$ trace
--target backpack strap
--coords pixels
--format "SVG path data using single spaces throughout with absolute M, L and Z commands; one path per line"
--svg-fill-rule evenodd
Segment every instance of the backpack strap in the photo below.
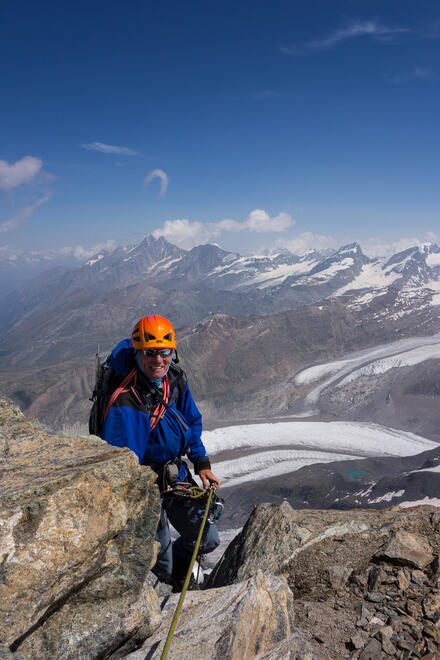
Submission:
M 115 389 L 110 398 L 105 409 L 103 421 L 106 419 L 108 412 L 120 394 L 131 390 L 133 394 L 141 405 L 143 402 L 136 391 L 137 369 L 135 366 L 124 379 L 120 385 Z M 151 431 L 154 430 L 168 406 L 169 396 L 170 391 L 169 384 L 168 375 L 166 375 L 163 381 L 163 394 L 151 415 L 150 418 Z
M 104 414 L 103 421 L 105 421 L 109 410 L 118 397 L 122 392 L 128 392 L 130 388 L 139 400 L 139 397 L 135 391 L 134 388 L 136 384 L 136 375 L 137 371 L 135 366 L 128 374 L 124 379 L 120 385 L 115 389 L 110 398 L 107 404 Z M 127 387 L 132 380 L 133 382 L 132 387 Z

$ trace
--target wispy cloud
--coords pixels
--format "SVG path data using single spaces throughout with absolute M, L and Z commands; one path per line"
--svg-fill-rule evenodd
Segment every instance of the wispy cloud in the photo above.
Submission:
M 432 70 L 420 66 L 416 66 L 410 71 L 399 74 L 392 76 L 387 77 L 388 82 L 395 84 L 403 84 L 408 83 L 414 81 L 428 81 L 433 80 L 435 76 Z
M 388 257 L 414 246 L 420 246 L 427 242 L 440 244 L 440 235 L 433 232 L 427 232 L 423 238 L 417 237 L 404 237 L 391 241 L 387 241 L 378 237 L 374 237 L 361 241 L 361 247 L 365 254 L 371 258 L 382 256 L 388 256 Z
M 61 248 L 57 254 L 66 255 L 71 255 L 77 259 L 81 261 L 88 259 L 97 254 L 103 251 L 113 251 L 116 246 L 116 241 L 112 240 L 108 240 L 108 241 L 100 243 L 88 248 L 79 245 Z
M 160 197 L 164 197 L 168 188 L 169 178 L 167 174 L 161 169 L 155 169 L 150 172 L 147 176 L 144 181 L 144 187 L 148 186 L 151 181 L 156 178 L 159 178 L 161 182 L 160 185 Z
M 52 196 L 52 192 L 48 192 L 36 202 L 34 204 L 25 206 L 18 214 L 4 222 L 0 224 L 0 233 L 3 233 L 15 230 L 16 229 L 25 224 L 26 220 L 28 220 L 41 205 L 49 201 Z
M 95 142 L 84 144 L 81 146 L 85 149 L 89 150 L 96 151 L 107 154 L 112 154 L 126 156 L 132 156 L 139 155 L 139 152 L 124 146 L 111 145 L 95 141 Z
M 27 156 L 11 165 L 6 161 L 0 159 L 0 188 L 6 190 L 10 190 L 30 181 L 40 172 L 43 164 L 41 159 L 31 156 Z
M 284 46 L 280 46 L 281 53 L 294 56 L 311 54 L 329 50 L 347 42 L 363 37 L 369 37 L 383 41 L 389 41 L 398 36 L 413 31 L 408 28 L 387 26 L 375 20 L 366 20 L 362 21 L 353 21 L 349 23 L 344 27 L 337 30 L 324 37 L 288 47 Z
M 112 239 L 87 247 L 80 245 L 62 247 L 57 249 L 53 248 L 42 250 L 26 250 L 22 248 L 12 248 L 8 245 L 0 246 L 0 260 L 7 261 L 14 263 L 19 259 L 23 259 L 28 263 L 46 261 L 50 264 L 51 262 L 64 261 L 66 257 L 72 257 L 82 262 L 104 251 L 111 252 L 117 247 L 116 241 Z
M 260 233 L 282 232 L 294 224 L 293 218 L 287 213 L 283 212 L 273 218 L 265 211 L 261 209 L 255 209 L 249 213 L 245 221 L 239 222 L 233 219 L 228 218 L 215 223 L 204 223 L 185 219 L 167 220 L 162 227 L 152 232 L 155 238 L 162 236 L 171 242 L 184 248 L 189 249 L 197 245 L 206 243 L 218 238 L 224 232 L 239 232 L 246 231 Z
M 310 231 L 306 231 L 299 234 L 291 239 L 287 240 L 277 241 L 277 246 L 286 248 L 294 254 L 301 255 L 309 250 L 314 249 L 318 251 L 323 249 L 334 248 L 338 246 L 336 239 L 330 236 L 318 234 L 316 234 Z

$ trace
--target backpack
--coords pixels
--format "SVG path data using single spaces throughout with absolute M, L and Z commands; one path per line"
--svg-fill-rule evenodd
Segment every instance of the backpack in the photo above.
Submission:
M 99 346 L 96 355 L 95 380 L 95 386 L 89 401 L 93 402 L 89 417 L 89 434 L 102 438 L 102 434 L 107 408 L 111 398 L 116 389 L 122 385 L 127 378 L 117 373 L 111 365 L 110 354 L 102 362 L 99 353 Z M 167 407 L 176 401 L 186 391 L 186 376 L 182 369 L 176 365 L 178 358 L 172 364 L 169 371 L 170 387 L 173 390 L 166 406 Z M 147 395 L 145 402 L 146 410 L 151 415 L 153 411 L 152 399 L 156 391 L 153 385 L 150 392 Z M 152 403 L 149 405 L 148 397 Z

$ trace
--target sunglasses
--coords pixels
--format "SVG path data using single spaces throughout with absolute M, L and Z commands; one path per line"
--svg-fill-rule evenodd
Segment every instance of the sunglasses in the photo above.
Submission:
M 164 358 L 170 357 L 173 353 L 173 349 L 167 348 L 163 348 L 161 349 L 142 349 L 142 354 L 146 357 L 155 357 L 158 355 Z

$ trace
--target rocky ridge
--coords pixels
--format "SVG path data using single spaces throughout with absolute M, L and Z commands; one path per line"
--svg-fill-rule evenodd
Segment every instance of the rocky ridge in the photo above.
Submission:
M 440 651 L 440 511 L 432 507 L 419 507 L 403 511 L 295 511 L 286 502 L 281 504 L 262 504 L 257 506 L 242 531 L 230 545 L 210 577 L 209 586 L 216 586 L 240 582 L 259 570 L 273 571 L 286 577 L 294 596 L 295 623 L 305 634 L 317 657 L 323 659 L 358 658 L 362 660 L 386 658 L 439 658 Z
M 178 597 L 164 585 L 158 585 L 149 570 L 155 556 L 154 533 L 160 507 L 153 474 L 148 468 L 139 466 L 130 451 L 114 449 L 94 438 L 70 438 L 53 435 L 36 423 L 25 420 L 18 409 L 0 401 L 0 475 L 4 486 L 0 498 L 0 657 L 5 660 L 90 659 L 134 660 L 159 658 Z M 440 652 L 440 511 L 431 506 L 402 510 L 317 511 L 297 510 L 286 503 L 257 505 L 240 534 L 232 541 L 202 591 L 189 591 L 168 658 L 196 657 L 205 660 L 257 660 L 301 659 L 436 658 Z
M 159 498 L 154 484 L 155 476 L 150 469 L 140 469 L 134 456 L 129 450 L 116 450 L 98 439 L 62 437 L 48 433 L 38 423 L 27 421 L 18 409 L 0 400 L 0 477 L 2 485 L 0 496 L 0 644 L 27 659 L 107 657 L 121 649 L 131 650 L 160 624 L 159 600 L 149 581 L 148 570 L 156 557 L 155 531 L 160 509 Z

